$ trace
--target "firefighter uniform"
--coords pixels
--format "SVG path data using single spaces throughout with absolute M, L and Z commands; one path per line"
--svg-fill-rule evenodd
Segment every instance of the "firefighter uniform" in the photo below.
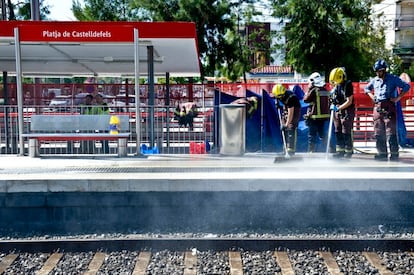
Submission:
M 376 61 L 373 68 L 377 75 L 365 88 L 365 92 L 373 101 L 375 105 L 373 110 L 374 128 L 376 143 L 377 154 L 374 159 L 385 160 L 388 158 L 388 153 L 387 142 L 388 142 L 390 153 L 390 160 L 398 160 L 399 156 L 399 148 L 397 134 L 397 119 L 396 104 L 402 97 L 410 89 L 410 85 L 402 80 L 397 76 L 387 73 L 387 65 L 385 61 L 380 59 Z M 400 88 L 400 92 L 398 95 L 398 88 Z
M 301 106 L 299 98 L 291 91 L 287 90 L 280 84 L 276 84 L 273 88 L 272 92 L 275 96 L 284 106 L 284 110 L 283 119 L 284 123 L 281 127 L 282 133 L 285 135 L 287 151 L 289 155 L 294 155 L 296 151 L 297 133 L 297 129 L 299 122 L 301 114 Z M 278 103 L 278 108 L 282 108 L 281 107 Z
M 331 106 L 330 108 L 333 112 L 333 118 L 335 127 L 336 147 L 336 153 L 332 156 L 339 158 L 344 157 L 351 158 L 353 153 L 353 123 L 355 115 L 355 109 L 353 87 L 352 82 L 348 80 L 345 72 L 345 68 L 341 67 L 337 67 L 330 71 L 329 81 L 334 87 L 331 92 Z
M 323 140 L 323 143 L 326 144 L 325 126 L 325 122 L 329 119 L 329 93 L 325 87 L 325 83 L 319 73 L 312 73 L 308 80 L 308 92 L 304 96 L 304 102 L 309 104 L 305 119 L 309 130 L 308 135 L 308 152 L 310 153 L 315 152 L 317 139 L 318 137 Z

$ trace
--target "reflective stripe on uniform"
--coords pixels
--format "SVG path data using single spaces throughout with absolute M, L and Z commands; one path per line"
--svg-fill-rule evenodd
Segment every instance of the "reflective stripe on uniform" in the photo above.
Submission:
M 329 96 L 329 92 L 327 91 L 321 91 L 318 89 L 316 89 L 316 108 L 317 114 L 316 114 L 309 116 L 313 119 L 329 118 L 330 116 L 330 114 L 322 114 L 321 108 L 320 97 L 323 96 Z

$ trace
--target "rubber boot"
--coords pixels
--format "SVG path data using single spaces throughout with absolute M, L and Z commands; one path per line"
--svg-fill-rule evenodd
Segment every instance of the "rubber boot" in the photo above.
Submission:
M 399 159 L 399 153 L 391 153 L 389 160 L 392 161 L 398 161 Z
M 315 144 L 313 143 L 309 143 L 308 146 L 308 153 L 314 153 L 315 151 Z
M 353 144 L 352 135 L 350 134 L 344 134 L 345 153 L 345 158 L 351 158 L 353 153 Z
M 335 158 L 343 158 L 345 155 L 345 151 L 343 149 L 339 150 L 338 149 L 337 147 L 337 152 L 332 155 L 334 159 Z
M 296 130 L 292 129 L 288 129 L 286 130 L 286 134 L 287 150 L 289 155 L 292 156 L 295 154 L 296 148 Z
M 376 147 L 378 152 L 375 156 L 374 159 L 377 160 L 387 160 L 388 153 L 386 141 L 386 138 L 382 136 L 378 135 L 376 135 Z
M 387 160 L 387 154 L 381 153 L 379 153 L 375 155 L 374 158 L 376 160 Z
M 339 132 L 337 133 L 335 133 L 336 141 L 336 153 L 334 154 L 333 155 L 334 158 L 340 158 L 344 157 L 345 152 L 345 148 L 344 143 L 345 145 L 344 138 L 344 134 Z
M 390 154 L 391 152 L 390 159 L 392 161 L 398 161 L 399 157 L 399 149 L 398 140 L 396 135 L 392 135 L 388 137 L 388 141 L 390 149 Z

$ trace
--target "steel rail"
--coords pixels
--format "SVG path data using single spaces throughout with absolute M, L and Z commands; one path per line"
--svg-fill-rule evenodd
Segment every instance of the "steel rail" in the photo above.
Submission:
M 293 239 L 273 238 L 139 238 L 135 239 L 131 238 L 123 239 L 60 239 L 38 240 L 0 240 L 0 252 L 7 253 L 11 251 L 32 253 L 37 252 L 48 253 L 52 253 L 56 251 L 73 252 L 98 251 L 118 251 L 122 250 L 137 251 L 145 250 L 158 251 L 165 250 L 182 251 L 191 250 L 193 247 L 200 251 L 205 251 L 209 250 L 218 251 L 235 250 L 239 249 L 255 251 L 282 250 L 308 250 L 335 251 L 339 250 L 348 251 L 413 251 L 414 247 L 414 240 L 410 239 L 392 239 L 388 238 L 368 239 L 315 239 L 297 238 Z

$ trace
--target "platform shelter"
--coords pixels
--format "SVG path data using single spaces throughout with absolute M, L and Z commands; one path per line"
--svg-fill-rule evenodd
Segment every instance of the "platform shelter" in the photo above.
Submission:
M 59 21 L 0 21 L 0 68 L 3 72 L 3 76 L 16 75 L 17 84 L 19 119 L 19 132 L 23 133 L 23 104 L 22 77 L 67 77 L 82 76 L 103 77 L 107 76 L 120 77 L 135 77 L 135 91 L 139 91 L 139 79 L 142 75 L 148 77 L 150 100 L 150 105 L 154 105 L 154 75 L 170 76 L 193 77 L 200 75 L 200 65 L 195 24 L 190 22 L 85 22 L 73 21 L 69 22 Z M 135 93 L 136 101 L 136 121 L 139 121 L 140 113 L 138 109 L 140 105 L 139 93 Z M 139 133 L 139 123 L 137 123 L 137 146 L 140 142 Z M 23 148 L 23 139 L 19 137 L 20 148 Z M 22 149 L 19 154 L 24 154 Z

